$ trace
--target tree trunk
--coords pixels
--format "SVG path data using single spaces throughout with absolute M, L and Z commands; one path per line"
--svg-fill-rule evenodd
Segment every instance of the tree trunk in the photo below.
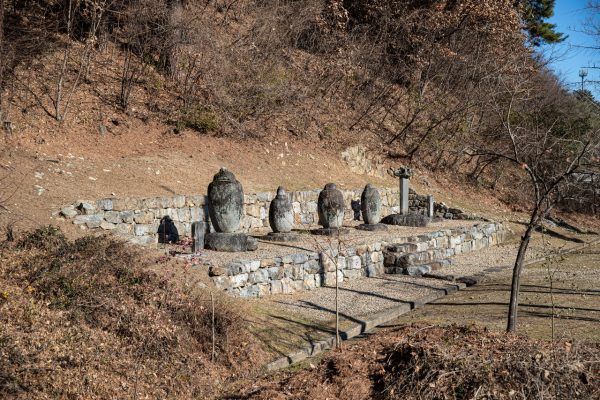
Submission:
M 4 23 L 3 25 L 4 15 L 4 0 L 0 0 L 0 126 L 2 123 L 2 105 L 3 83 L 3 67 L 5 63 L 3 51 L 3 29 Z
M 337 259 L 335 263 L 336 268 L 335 273 L 335 280 L 336 284 L 335 291 L 335 304 L 336 320 L 335 325 L 336 323 L 335 329 L 336 333 L 335 348 L 339 349 L 340 345 L 339 340 L 339 317 L 338 298 L 339 294 L 338 271 L 338 266 L 339 258 Z
M 507 326 L 507 332 L 516 333 L 516 326 L 518 306 L 518 299 L 520 288 L 520 277 L 528 245 L 535 228 L 538 214 L 537 208 L 533 213 L 525 234 L 522 236 L 517 256 L 514 267 L 511 288 L 511 293 L 509 306 L 509 310 Z

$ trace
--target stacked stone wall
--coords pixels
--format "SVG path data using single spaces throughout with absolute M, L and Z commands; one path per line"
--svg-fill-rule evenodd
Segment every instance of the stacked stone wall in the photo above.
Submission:
M 465 253 L 501 243 L 506 236 L 503 223 L 483 223 L 473 227 L 437 231 L 415 237 L 401 237 L 340 249 L 324 249 L 320 252 L 300 252 L 277 258 L 252 261 L 239 260 L 225 265 L 211 267 L 212 280 L 217 288 L 235 297 L 253 297 L 284 293 L 292 293 L 303 290 L 311 290 L 321 286 L 334 286 L 337 278 L 338 282 L 378 276 L 387 273 L 402 273 L 407 274 L 431 272 L 434 261 L 441 267 L 447 264 L 438 261 L 442 258 Z M 407 268 L 397 267 L 399 260 L 413 260 Z
M 172 219 L 181 235 L 191 236 L 191 222 L 204 222 L 206 231 L 214 232 L 209 216 L 206 196 L 190 196 L 181 195 L 172 197 L 155 197 L 142 199 L 130 198 L 110 198 L 98 200 L 78 200 L 71 205 L 62 206 L 59 212 L 64 218 L 72 219 L 73 223 L 89 229 L 100 229 L 111 231 L 137 244 L 149 244 L 154 243 L 160 220 L 167 215 Z M 244 207 L 240 231 L 247 233 L 270 232 L 268 214 L 270 203 L 275 197 L 275 192 L 244 195 Z M 318 224 L 317 201 L 321 188 L 310 191 L 296 191 L 287 194 L 289 203 L 293 211 L 295 227 L 301 229 Z M 378 189 L 381 197 L 382 207 L 381 217 L 399 212 L 398 187 Z M 425 195 L 418 195 L 411 188 L 409 198 L 409 211 L 425 214 L 427 206 Z M 435 203 L 436 216 L 443 216 L 447 218 L 456 218 L 469 219 L 470 216 L 457 209 L 452 209 L 442 203 Z M 345 219 L 350 220 L 354 217 L 349 203 L 355 199 L 360 199 L 362 189 L 355 190 L 342 190 L 346 208 Z

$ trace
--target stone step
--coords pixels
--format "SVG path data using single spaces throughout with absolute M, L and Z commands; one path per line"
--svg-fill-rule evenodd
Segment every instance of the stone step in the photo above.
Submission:
M 450 266 L 456 264 L 456 262 L 450 258 L 448 258 L 426 263 L 417 265 L 412 265 L 404 267 L 384 267 L 385 273 L 388 274 L 403 274 L 416 277 L 420 277 L 425 275 L 434 273 L 434 272 Z
M 421 265 L 446 258 L 454 255 L 453 249 L 432 248 L 426 251 L 394 253 L 396 252 L 388 252 L 384 253 L 384 267 L 389 268 L 395 267 L 400 268 L 405 268 L 413 266 Z

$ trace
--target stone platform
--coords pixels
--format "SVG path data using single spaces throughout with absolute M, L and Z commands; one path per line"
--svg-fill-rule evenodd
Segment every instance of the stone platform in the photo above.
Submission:
M 281 233 L 271 232 L 266 235 L 262 236 L 255 236 L 253 237 L 260 240 L 264 240 L 278 242 L 297 242 L 301 240 L 298 234 L 294 232 L 289 232 Z
M 356 226 L 356 229 L 370 231 L 386 230 L 388 229 L 386 225 L 382 224 L 363 224 Z
M 204 236 L 204 248 L 210 250 L 222 252 L 241 252 L 258 250 L 258 243 L 256 239 L 243 233 L 235 232 L 233 233 L 209 233 Z
M 335 236 L 347 234 L 349 233 L 349 229 L 341 228 L 320 228 L 318 229 L 310 230 L 311 234 L 317 235 L 328 236 Z
M 425 227 L 429 226 L 432 221 L 431 218 L 420 214 L 408 213 L 406 214 L 393 214 L 389 215 L 382 219 L 382 224 L 395 225 L 407 226 L 416 227 Z
M 499 244 L 504 240 L 506 229 L 502 223 L 487 222 L 470 227 L 438 230 L 414 236 L 382 238 L 363 243 L 345 245 L 341 248 L 324 248 L 320 251 L 307 250 L 281 256 L 249 260 L 236 260 L 219 263 L 220 274 L 212 277 L 215 287 L 234 297 L 252 297 L 311 290 L 321 286 L 331 286 L 338 282 L 378 276 L 385 274 L 402 274 L 414 276 L 426 276 L 437 273 L 452 263 L 451 257 Z

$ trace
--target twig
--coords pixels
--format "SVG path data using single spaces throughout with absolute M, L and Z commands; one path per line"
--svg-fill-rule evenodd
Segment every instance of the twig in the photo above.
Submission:
M 211 361 L 214 361 L 215 355 L 215 335 L 214 310 L 214 301 L 213 292 L 211 292 L 211 296 L 212 316 L 212 348 Z
M 137 400 L 138 389 L 139 373 L 139 366 L 143 353 L 143 351 L 140 355 L 136 364 L 136 377 L 134 393 L 134 400 Z
M 441 375 L 436 378 L 439 379 L 440 379 L 448 375 L 452 375 L 450 374 L 455 375 L 456 373 L 456 371 L 452 371 Z
M 435 326 L 433 325 L 431 326 L 429 326 L 421 328 L 416 331 L 407 339 L 407 343 L 410 344 L 410 339 L 411 339 L 419 332 L 426 329 L 432 328 Z

